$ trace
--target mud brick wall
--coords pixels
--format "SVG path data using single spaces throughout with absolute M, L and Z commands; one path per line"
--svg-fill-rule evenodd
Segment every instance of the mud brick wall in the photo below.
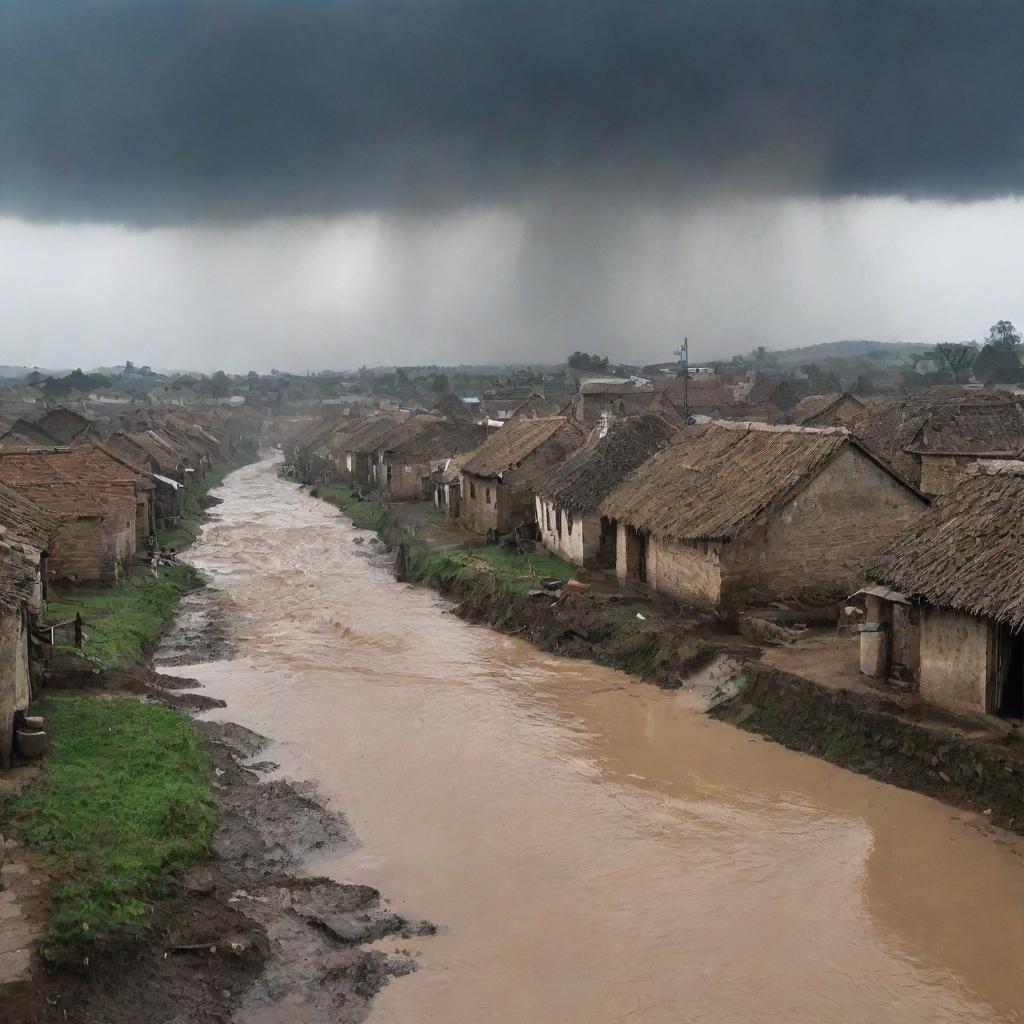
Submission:
M 116 578 L 117 560 L 119 556 L 126 556 L 134 539 L 132 528 L 117 529 L 110 521 L 99 516 L 66 520 L 62 522 L 49 564 L 51 572 L 58 578 L 76 577 L 87 582 L 113 582 Z
M 556 507 L 554 503 L 536 498 L 536 514 L 542 542 L 547 550 L 580 567 L 598 556 L 600 549 L 600 517 L 595 514 L 574 514 L 570 517 L 567 512 Z
M 647 582 L 658 591 L 699 607 L 718 608 L 722 583 L 720 563 L 721 545 L 717 542 L 686 543 L 664 538 L 652 538 L 648 540 L 647 563 Z
M 842 598 L 861 586 L 863 564 L 878 555 L 901 530 L 926 509 L 925 503 L 861 452 L 852 447 L 845 450 L 785 506 L 760 525 L 745 531 L 737 540 L 723 545 L 721 559 L 723 605 L 730 611 L 743 604 L 791 598 Z

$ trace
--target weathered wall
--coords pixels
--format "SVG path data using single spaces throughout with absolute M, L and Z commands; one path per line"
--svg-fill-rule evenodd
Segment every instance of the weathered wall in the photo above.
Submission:
M 126 527 L 118 529 L 116 521 L 95 516 L 61 521 L 50 560 L 50 570 L 58 578 L 75 577 L 83 581 L 112 582 L 117 578 L 117 557 L 125 557 L 134 539 L 134 529 Z
M 579 566 L 587 565 L 598 556 L 600 549 L 600 517 L 595 514 L 572 514 L 557 508 L 554 503 L 536 498 L 536 514 L 542 542 L 547 550 Z
M 906 681 L 918 680 L 920 672 L 920 611 L 918 607 L 895 602 L 892 606 L 890 668 L 890 675 L 894 678 Z
M 984 712 L 986 708 L 987 684 L 992 668 L 992 648 L 995 630 L 989 620 L 946 609 L 925 606 L 922 610 L 920 628 L 920 694 L 923 699 L 951 710 Z
M 14 712 L 28 708 L 30 697 L 27 628 L 27 618 L 20 608 L 0 610 L 0 764 L 8 766 L 13 739 Z
M 730 612 L 745 604 L 792 598 L 812 600 L 842 598 L 859 588 L 864 563 L 877 555 L 908 524 L 926 509 L 925 503 L 856 448 L 847 447 L 784 507 L 759 525 L 746 529 L 737 540 L 723 545 L 721 560 L 723 608 Z
M 652 588 L 686 603 L 705 608 L 717 608 L 720 602 L 722 581 L 720 559 L 720 545 L 716 542 L 683 543 L 665 538 L 649 538 L 647 550 L 647 581 Z
M 387 496 L 394 501 L 416 501 L 423 499 L 423 479 L 430 474 L 429 463 L 415 463 L 399 459 L 393 459 L 383 462 L 382 471 L 387 482 Z M 390 467 L 390 480 L 386 479 Z
M 938 455 L 920 455 L 921 470 L 920 489 L 930 496 L 940 495 L 949 492 L 957 476 L 969 466 L 979 460 L 974 456 Z
M 479 477 L 469 474 L 463 474 L 461 480 L 459 519 L 469 529 L 482 535 L 487 534 L 489 530 L 498 529 L 498 509 L 497 498 L 501 486 L 496 479 Z M 488 502 L 488 491 L 491 498 Z

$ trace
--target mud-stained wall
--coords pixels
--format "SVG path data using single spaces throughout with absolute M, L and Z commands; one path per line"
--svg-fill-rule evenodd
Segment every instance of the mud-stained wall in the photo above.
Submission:
M 600 517 L 595 514 L 572 514 L 556 507 L 554 503 L 536 498 L 536 513 L 541 540 L 547 550 L 579 566 L 585 565 L 597 558 L 600 552 Z
M 987 684 L 992 670 L 994 631 L 989 620 L 950 610 L 925 606 L 922 610 L 920 629 L 920 694 L 923 699 L 951 710 L 984 712 L 986 708 Z
M 647 583 L 658 591 L 699 607 L 715 609 L 720 604 L 722 581 L 720 559 L 720 545 L 716 542 L 685 543 L 663 538 L 650 538 L 647 547 Z
M 861 584 L 863 564 L 878 554 L 901 530 L 925 510 L 926 503 L 858 450 L 849 446 L 783 508 L 760 525 L 746 530 L 738 539 L 722 546 L 722 603 L 730 612 L 740 605 L 787 598 L 838 598 L 850 594 Z

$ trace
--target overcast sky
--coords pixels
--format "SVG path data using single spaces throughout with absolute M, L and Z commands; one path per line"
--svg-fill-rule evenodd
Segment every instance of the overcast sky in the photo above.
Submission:
M 1000 317 L 1024 322 L 1020 259 L 1024 234 L 1024 65 L 1024 4 L 923 0 L 199 0 L 7 0 L 0 9 L 0 362 L 65 367 L 124 361 L 203 369 L 301 369 L 398 362 L 555 361 L 577 347 L 639 362 L 666 357 L 685 333 L 697 359 L 853 337 L 930 342 L 980 337 Z

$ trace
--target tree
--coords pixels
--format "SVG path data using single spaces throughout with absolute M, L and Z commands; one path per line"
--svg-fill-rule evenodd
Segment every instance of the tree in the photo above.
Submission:
M 1001 320 L 990 328 L 988 342 L 982 349 L 975 362 L 975 372 L 980 379 L 987 382 L 1016 383 L 1024 379 L 1020 359 L 1021 334 L 1016 330 L 1011 321 Z
M 999 344 L 1014 347 L 1021 343 L 1022 337 L 1011 322 L 1007 320 L 1000 320 L 989 329 L 988 345 Z
M 933 353 L 929 353 L 937 362 L 941 372 L 950 376 L 954 383 L 960 383 L 969 376 L 977 355 L 977 349 L 973 344 L 955 343 L 941 343 L 936 345 Z
M 449 380 L 447 376 L 443 373 L 434 376 L 431 385 L 431 389 L 433 393 L 442 395 L 447 393 L 450 389 Z
M 595 371 L 599 372 L 607 369 L 609 361 L 608 357 L 601 357 L 596 354 L 592 355 L 577 350 L 570 355 L 567 360 L 567 365 L 571 368 L 580 370 Z

